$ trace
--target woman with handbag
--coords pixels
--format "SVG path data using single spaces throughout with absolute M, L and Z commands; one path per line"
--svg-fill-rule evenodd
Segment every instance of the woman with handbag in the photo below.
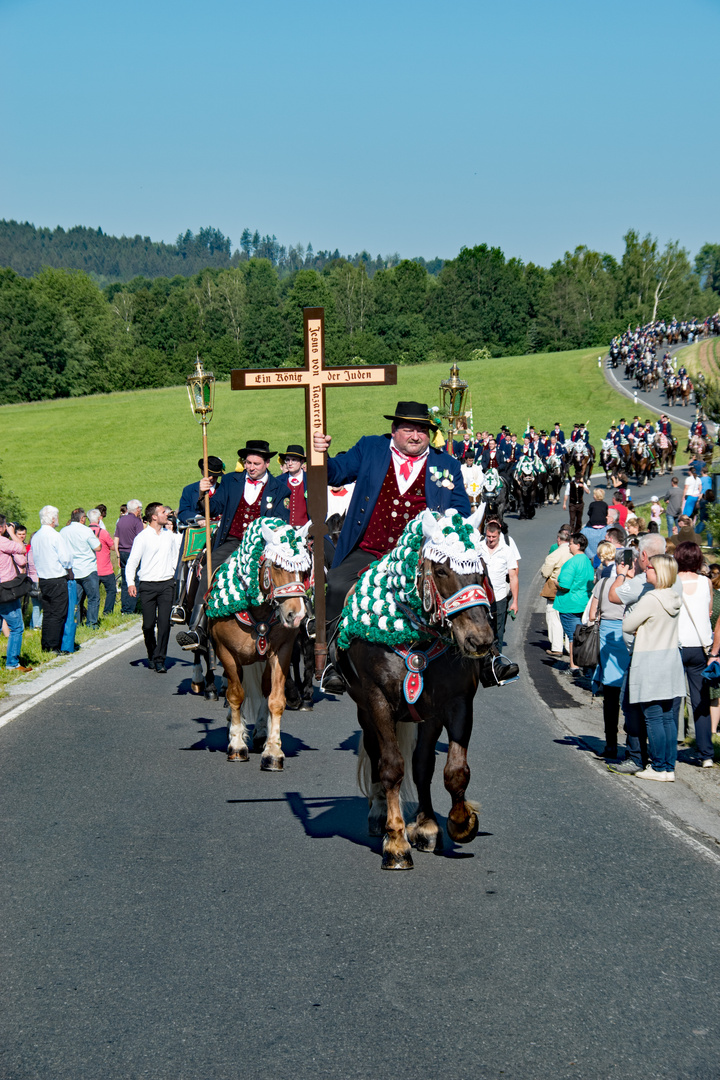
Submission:
M 546 598 L 546 624 L 550 647 L 546 654 L 554 660 L 562 658 L 564 634 L 559 614 L 554 607 L 554 600 L 557 593 L 557 580 L 562 567 L 572 556 L 569 547 L 570 533 L 568 529 L 562 527 L 557 536 L 557 543 L 547 556 L 540 570 L 541 575 L 546 579 L 539 596 Z
M 27 559 L 25 546 L 18 542 L 13 524 L 8 522 L 4 516 L 0 514 L 0 621 L 5 620 L 10 630 L 8 640 L 6 658 L 6 669 L 26 672 L 33 669 L 20 664 L 20 657 L 24 628 L 22 613 L 22 598 L 30 589 L 30 583 L 26 573 Z
M 683 587 L 682 607 L 680 612 L 679 637 L 683 666 L 687 677 L 694 720 L 696 741 L 701 768 L 711 768 L 715 762 L 711 733 L 709 686 L 702 673 L 707 664 L 707 655 L 713 640 L 711 621 L 712 611 L 712 588 L 708 578 L 700 573 L 703 563 L 702 551 L 698 545 L 687 540 L 677 545 L 674 553 L 678 568 L 678 575 Z M 679 721 L 680 701 L 677 712 Z
M 623 550 L 618 551 L 612 543 L 604 541 L 598 545 L 597 553 L 601 563 L 600 577 L 593 590 L 589 615 L 590 623 L 600 617 L 600 650 L 599 661 L 593 677 L 593 687 L 603 685 L 603 714 L 606 744 L 598 756 L 607 760 L 616 760 L 618 756 L 618 729 L 621 691 L 630 660 L 630 656 L 622 635 L 622 621 L 624 613 L 624 605 L 611 602 L 608 598 L 609 589 L 616 572 L 616 560 L 623 560 Z
M 685 683 L 683 665 L 679 649 L 679 618 L 682 607 L 681 596 L 672 588 L 677 578 L 677 564 L 671 555 L 657 554 L 647 561 L 646 580 L 653 587 L 641 597 L 623 619 L 623 631 L 636 635 L 628 677 L 628 693 L 630 703 L 638 706 L 645 720 L 650 765 L 634 774 L 638 778 L 659 781 L 674 781 L 677 752 L 677 724 L 674 712 L 674 700 L 684 693 Z
M 569 549 L 572 557 L 562 566 L 557 581 L 557 594 L 554 601 L 554 608 L 559 614 L 563 630 L 569 641 L 570 660 L 569 675 L 581 674 L 582 668 L 575 665 L 573 658 L 573 640 L 575 628 L 580 624 L 594 581 L 594 572 L 591 560 L 584 554 L 588 544 L 587 536 L 579 532 L 574 532 L 570 538 Z

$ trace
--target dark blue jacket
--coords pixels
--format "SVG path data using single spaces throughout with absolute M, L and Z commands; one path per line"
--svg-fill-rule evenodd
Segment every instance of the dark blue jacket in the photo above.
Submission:
M 234 472 L 225 475 L 210 501 L 211 515 L 215 517 L 222 515 L 220 523 L 215 535 L 213 548 L 216 548 L 227 539 L 230 527 L 243 495 L 247 474 Z M 268 479 L 263 488 L 261 500 L 261 517 L 277 517 L 289 523 L 289 507 L 284 505 L 284 501 L 290 497 L 285 481 L 268 473 Z
M 177 514 L 178 521 L 183 524 L 188 524 L 193 523 L 196 516 L 201 513 L 198 508 L 198 504 L 200 500 L 199 480 L 184 487 L 182 492 Z
M 363 437 L 347 452 L 328 458 L 328 481 L 333 487 L 355 481 L 355 488 L 336 550 L 333 566 L 338 566 L 349 553 L 357 547 L 362 538 L 376 504 L 379 494 L 391 463 L 390 435 Z M 470 517 L 471 508 L 464 485 L 459 461 L 445 452 L 431 447 L 426 464 L 425 495 L 428 509 L 441 512 L 453 507 L 465 517 Z M 436 485 L 430 469 L 449 470 L 454 485 L 452 489 Z

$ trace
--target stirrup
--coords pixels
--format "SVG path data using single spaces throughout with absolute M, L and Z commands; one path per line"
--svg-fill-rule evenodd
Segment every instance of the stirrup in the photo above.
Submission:
M 205 636 L 200 634 L 197 630 L 191 630 L 187 631 L 180 631 L 176 636 L 176 641 L 184 651 L 196 651 L 207 652 L 208 648 L 207 639 L 203 640 Z
M 491 657 L 490 663 L 483 663 L 480 670 L 480 680 L 484 688 L 490 688 L 496 686 L 504 686 L 519 679 L 519 668 L 502 653 L 495 653 Z M 504 668 L 508 673 L 502 678 Z
M 171 623 L 184 624 L 188 622 L 186 612 L 183 606 L 180 604 L 172 607 L 170 618 Z

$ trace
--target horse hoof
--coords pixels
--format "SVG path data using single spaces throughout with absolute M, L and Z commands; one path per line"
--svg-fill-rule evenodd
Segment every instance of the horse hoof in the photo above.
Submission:
M 207 688 L 205 692 L 205 699 L 209 701 L 218 701 L 219 699 L 217 689 L 213 686 L 214 687 Z
M 460 844 L 467 844 L 473 841 L 477 836 L 479 829 L 479 820 L 476 813 L 472 812 L 467 821 L 463 827 L 458 827 L 449 817 L 447 823 L 447 830 L 449 835 L 454 842 Z
M 204 694 L 205 690 L 204 682 L 200 683 L 191 682 L 190 693 L 197 695 Z
M 236 750 L 228 750 L 227 760 L 233 762 L 247 762 L 249 759 L 249 752 L 247 747 L 244 746 Z
M 299 706 L 299 711 L 304 712 L 309 712 L 313 711 L 313 702 L 304 702 Z
M 382 870 L 409 870 L 414 868 L 414 866 L 410 851 L 400 853 L 389 850 L 383 851 L 382 866 Z
M 284 758 L 270 754 L 264 754 L 261 759 L 260 766 L 261 770 L 266 771 L 283 771 Z
M 434 831 L 420 828 L 414 825 L 409 825 L 406 830 L 409 842 L 414 846 L 417 852 L 422 853 L 433 853 L 443 851 L 443 840 L 442 833 L 437 827 Z

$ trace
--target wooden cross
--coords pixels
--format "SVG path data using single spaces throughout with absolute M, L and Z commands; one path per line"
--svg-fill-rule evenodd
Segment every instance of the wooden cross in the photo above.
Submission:
M 397 385 L 397 370 L 395 365 L 368 367 L 364 366 L 324 368 L 324 308 L 307 308 L 303 310 L 304 322 L 304 366 L 300 368 L 266 369 L 236 369 L 231 372 L 231 390 L 305 388 L 305 402 L 308 502 L 308 514 L 312 523 L 309 530 L 314 539 L 313 547 L 316 621 L 315 656 L 316 677 L 320 677 L 326 665 L 327 653 L 325 615 L 324 537 L 326 533 L 327 499 L 327 455 L 314 450 L 313 434 L 326 432 L 325 387 Z

